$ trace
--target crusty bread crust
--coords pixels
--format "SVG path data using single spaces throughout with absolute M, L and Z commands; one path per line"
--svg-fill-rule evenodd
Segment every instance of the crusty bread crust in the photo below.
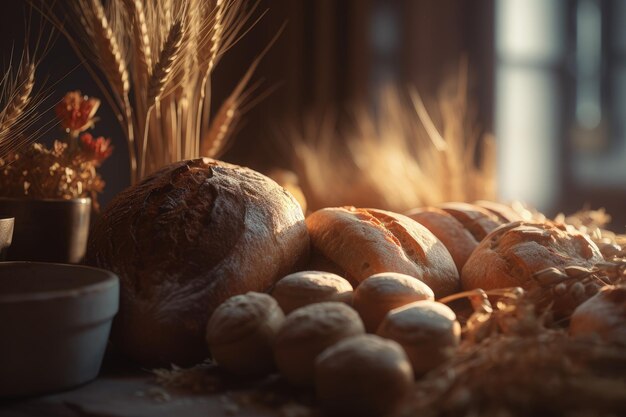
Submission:
M 504 225 L 490 233 L 473 252 L 463 268 L 461 276 L 463 288 L 467 290 L 481 288 L 485 290 L 518 286 L 527 289 L 533 287 L 534 281 L 532 277 L 534 273 L 549 267 L 562 268 L 573 265 L 589 267 L 603 259 L 598 247 L 586 236 L 577 232 L 566 230 L 566 226 L 550 222 L 536 223 L 519 221 Z
M 363 281 L 357 288 L 354 293 L 353 300 L 353 306 L 360 316 L 368 332 L 374 333 L 388 312 L 394 309 L 418 300 L 434 300 L 434 294 L 431 288 L 421 281 L 407 275 L 393 272 L 375 274 Z
M 618 285 L 616 286 L 607 286 L 601 289 L 597 294 L 586 301 L 576 308 L 571 318 L 570 325 L 570 335 L 577 337 L 596 337 L 611 343 L 616 343 L 626 348 L 626 285 Z
M 340 276 L 330 272 L 314 271 L 299 271 L 281 278 L 273 288 L 271 294 L 276 300 L 285 314 L 289 314 L 290 312 L 306 305 L 327 301 L 337 301 L 351 304 L 352 300 L 353 288 L 347 280 Z
M 446 247 L 450 253 L 460 274 L 463 266 L 473 251 L 478 245 L 478 241 L 464 226 L 464 225 L 453 216 L 445 211 L 435 207 L 425 207 L 409 211 L 406 215 L 424 226 L 434 234 Z
M 88 251 L 89 262 L 117 273 L 121 281 L 121 300 L 119 313 L 115 320 L 112 336 L 115 345 L 128 356 L 144 365 L 175 363 L 181 365 L 190 364 L 203 360 L 207 355 L 203 334 L 209 315 L 222 302 L 231 296 L 251 291 L 265 291 L 278 279 L 288 273 L 307 256 L 309 241 L 301 208 L 292 196 L 270 179 L 252 170 L 204 158 L 172 164 L 122 192 L 109 205 L 92 231 Z
M 384 272 L 397 272 L 410 275 L 425 282 L 434 292 L 438 298 L 456 292 L 459 288 L 458 272 L 450 254 L 442 242 L 423 226 L 410 218 L 399 214 L 377 209 L 359 209 L 352 207 L 341 207 L 317 210 L 306 219 L 313 248 L 341 268 L 348 279 L 359 282 L 374 274 Z
M 497 216 L 502 223 L 508 223 L 516 221 L 526 220 L 511 207 L 505 204 L 497 202 L 485 200 L 477 200 L 473 204 L 487 210 L 493 214 Z
M 451 202 L 438 205 L 438 207 L 456 218 L 473 236 L 479 242 L 493 230 L 500 226 L 502 223 L 496 215 L 485 209 L 475 205 L 459 202 Z

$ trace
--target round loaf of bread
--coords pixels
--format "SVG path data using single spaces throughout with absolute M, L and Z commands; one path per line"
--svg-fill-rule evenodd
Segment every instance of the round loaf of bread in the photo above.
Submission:
M 301 208 L 291 195 L 273 181 L 253 170 L 204 158 L 174 163 L 153 174 L 122 192 L 111 202 L 92 231 L 88 248 L 88 258 L 90 263 L 114 272 L 120 277 L 121 287 L 120 309 L 112 328 L 112 340 L 115 346 L 130 358 L 145 366 L 169 364 L 188 365 L 202 361 L 208 354 L 205 339 L 206 322 L 214 309 L 229 297 L 251 291 L 265 292 L 278 279 L 295 269 L 307 257 L 309 240 Z
M 213 359 L 222 367 L 230 372 L 241 375 L 250 375 L 261 374 L 271 371 L 274 367 L 272 346 L 278 330 L 282 327 L 285 317 L 283 312 L 274 298 L 264 293 L 249 292 L 242 295 L 233 296 L 220 305 L 211 316 L 207 325 L 206 340 Z
M 507 224 L 495 230 L 486 237 L 473 252 L 463 268 L 461 276 L 463 288 L 467 290 L 481 288 L 485 290 L 512 287 L 521 287 L 527 289 L 534 287 L 533 274 L 549 267 L 560 269 L 570 266 L 592 267 L 596 263 L 604 260 L 598 248 L 586 235 L 573 231 L 568 231 L 566 226 L 550 222 L 534 223 L 521 221 Z
M 396 411 L 413 386 L 413 371 L 404 351 L 396 342 L 368 334 L 345 339 L 321 353 L 316 362 L 315 385 L 317 398 L 325 412 L 331 415 L 372 417 L 387 416 Z
M 428 300 L 414 302 L 393 310 L 384 319 L 377 332 L 379 336 L 393 340 L 399 343 L 405 350 L 416 375 L 421 375 L 439 366 L 451 357 L 460 342 L 461 328 L 454 312 L 444 304 Z
M 343 271 L 342 275 L 357 284 L 373 274 L 384 272 L 396 272 L 406 274 L 425 282 L 433 291 L 437 298 L 454 293 L 459 289 L 459 277 L 453 259 L 444 245 L 425 227 L 413 220 L 400 214 L 374 209 L 359 209 L 351 207 L 321 209 L 308 216 L 306 221 L 314 251 L 336 265 L 336 270 Z
M 407 213 L 407 216 L 420 223 L 433 233 L 446 247 L 450 253 L 453 259 L 459 273 L 467 260 L 473 251 L 479 245 L 477 239 L 469 232 L 462 223 L 449 213 L 441 209 L 434 207 L 423 207 L 425 208 L 414 209 Z
M 298 308 L 311 304 L 326 301 L 337 301 L 351 304 L 353 288 L 347 280 L 333 273 L 317 271 L 302 271 L 288 275 L 277 282 L 271 293 L 286 315 Z
M 415 301 L 424 300 L 434 300 L 434 293 L 425 283 L 413 277 L 404 274 L 389 272 L 374 275 L 364 280 L 357 288 L 354 293 L 353 300 L 353 306 L 361 316 L 367 332 L 375 332 L 382 321 L 389 311 Z
M 274 347 L 274 352 L 276 364 L 280 372 L 290 384 L 301 386 L 314 384 L 314 368 L 316 357 L 325 349 L 343 339 L 364 333 L 364 326 L 356 311 L 344 303 L 338 302 L 322 302 L 299 308 L 288 315 L 275 340 Z
M 626 347 L 626 285 L 619 285 L 617 286 L 605 286 L 595 295 L 577 307 L 571 317 L 570 326 L 570 335 L 577 337 L 596 337 L 607 342 L 614 343 Z

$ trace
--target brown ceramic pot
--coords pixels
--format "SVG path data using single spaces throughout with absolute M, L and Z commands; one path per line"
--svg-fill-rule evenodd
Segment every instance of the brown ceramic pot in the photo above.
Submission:
M 0 217 L 15 217 L 13 240 L 7 251 L 7 260 L 13 260 L 44 261 L 66 263 L 80 263 L 85 255 L 90 222 L 91 204 L 91 198 L 79 198 L 70 200 L 46 199 L 0 198 Z
M 9 247 L 11 246 L 14 228 L 14 217 L 7 217 L 1 218 L 0 216 L 0 261 L 4 261 Z

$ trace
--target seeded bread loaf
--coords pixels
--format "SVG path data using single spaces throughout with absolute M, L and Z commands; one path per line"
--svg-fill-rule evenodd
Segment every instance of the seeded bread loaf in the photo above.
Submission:
M 560 269 L 570 266 L 590 267 L 603 259 L 598 247 L 586 236 L 574 231 L 570 231 L 563 225 L 550 222 L 538 223 L 520 221 L 504 225 L 490 233 L 473 252 L 462 270 L 462 284 L 464 289 L 483 288 L 484 290 L 519 286 L 527 289 L 534 286 L 533 274 L 549 267 Z

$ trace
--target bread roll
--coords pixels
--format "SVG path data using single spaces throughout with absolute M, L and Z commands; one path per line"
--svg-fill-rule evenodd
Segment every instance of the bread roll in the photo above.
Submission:
M 523 216 L 512 208 L 512 207 L 498 202 L 483 200 L 479 200 L 473 203 L 473 204 L 487 210 L 493 214 L 497 216 L 501 223 L 508 223 L 517 221 L 521 221 L 525 220 Z
M 626 285 L 608 286 L 604 287 L 595 295 L 577 307 L 571 317 L 570 326 L 570 332 L 573 337 L 596 337 L 610 343 L 615 343 L 620 345 L 626 347 Z
M 549 222 L 541 223 L 515 222 L 500 227 L 487 236 L 474 251 L 463 268 L 461 276 L 463 288 L 467 290 L 481 288 L 485 290 L 518 286 L 527 289 L 532 288 L 535 284 L 533 274 L 541 270 L 551 267 L 562 269 L 569 266 L 591 267 L 596 263 L 603 260 L 601 253 L 595 244 L 586 236 L 577 232 L 567 231 L 565 226 Z
M 316 360 L 315 384 L 316 394 L 322 408 L 330 415 L 345 416 L 379 417 L 389 415 L 398 409 L 413 386 L 413 371 L 404 351 L 396 342 L 383 339 L 375 335 L 362 335 L 345 339 L 322 352 Z
M 270 179 L 250 169 L 211 160 L 207 158 L 173 163 L 122 192 L 110 203 L 91 233 L 88 251 L 89 263 L 114 271 L 121 278 L 121 307 L 113 325 L 112 341 L 119 350 L 144 366 L 194 364 L 206 358 L 208 354 L 204 338 L 207 320 L 214 309 L 229 297 L 249 291 L 265 291 L 277 280 L 290 272 L 307 257 L 308 237 L 301 209 L 292 196 Z
M 454 261 L 456 267 L 459 274 L 468 258 L 479 243 L 475 237 L 469 232 L 462 223 L 449 213 L 441 209 L 434 207 L 426 207 L 424 208 L 414 209 L 407 213 L 407 216 L 420 223 L 433 233 L 446 247 L 450 253 Z
M 426 228 L 408 217 L 383 210 L 369 209 L 359 209 L 352 207 L 318 209 L 306 219 L 314 250 L 335 264 L 342 271 L 344 276 L 357 284 L 373 274 L 384 272 L 397 272 L 412 276 L 426 283 L 433 291 L 438 298 L 456 292 L 459 287 L 458 271 L 450 254 L 443 244 Z
M 415 302 L 393 310 L 384 319 L 377 332 L 378 335 L 398 342 L 405 350 L 416 375 L 421 375 L 439 366 L 451 357 L 460 342 L 461 328 L 453 311 L 444 304 L 428 300 Z
M 388 272 L 373 275 L 362 282 L 354 292 L 353 305 L 361 317 L 365 326 L 366 332 L 375 332 L 382 321 L 389 311 L 415 301 L 424 300 L 434 300 L 434 293 L 426 284 L 413 277 L 403 274 Z
M 287 314 L 296 309 L 309 304 L 327 301 L 339 301 L 351 304 L 353 288 L 347 280 L 333 273 L 317 271 L 302 271 L 288 275 L 277 282 L 271 293 L 285 313 Z
M 467 203 L 455 202 L 451 202 L 438 205 L 439 208 L 456 218 L 474 237 L 479 243 L 484 237 L 503 223 L 496 215 L 481 207 Z
M 274 367 L 272 346 L 275 337 L 285 320 L 285 316 L 275 299 L 266 294 L 253 292 L 231 297 L 219 306 L 212 315 L 207 325 L 206 338 L 209 349 L 213 359 L 222 367 L 230 372 L 241 375 L 248 375 L 261 374 L 271 371 Z
M 324 302 L 306 306 L 298 309 L 288 315 L 284 324 L 280 330 L 275 341 L 274 352 L 277 367 L 286 380 L 294 385 L 312 385 L 314 381 L 314 366 L 316 357 L 326 348 L 345 338 L 364 333 L 364 327 L 356 311 L 342 302 Z

